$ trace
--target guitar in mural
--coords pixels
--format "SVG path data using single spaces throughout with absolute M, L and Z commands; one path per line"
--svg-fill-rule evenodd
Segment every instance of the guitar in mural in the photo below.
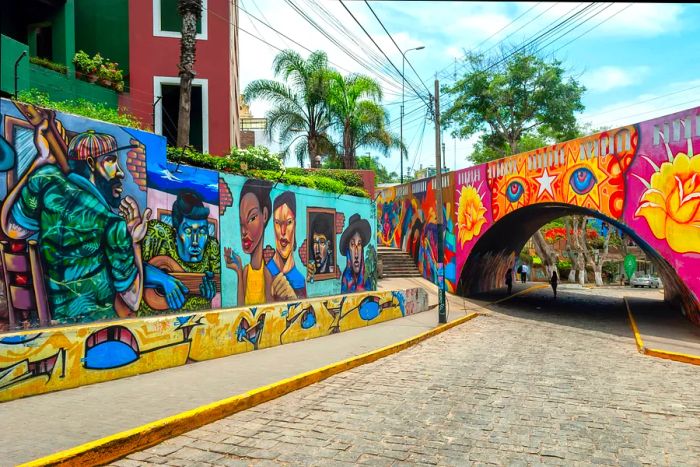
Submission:
M 203 296 L 200 286 L 207 273 L 197 273 L 185 272 L 184 268 L 173 258 L 166 256 L 155 256 L 148 261 L 148 264 L 166 273 L 173 278 L 181 282 L 190 291 L 185 295 L 194 296 Z M 154 311 L 166 311 L 170 309 L 162 289 L 158 288 L 144 288 L 142 301 Z M 221 291 L 220 274 L 213 274 L 212 279 L 215 285 L 217 294 Z M 115 305 L 117 313 L 129 311 L 122 308 L 124 305 L 118 302 Z

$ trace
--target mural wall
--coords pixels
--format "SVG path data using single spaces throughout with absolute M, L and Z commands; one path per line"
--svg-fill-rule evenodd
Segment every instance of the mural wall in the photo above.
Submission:
M 700 108 L 694 108 L 664 117 L 553 145 L 444 175 L 445 212 L 450 220 L 446 222 L 446 263 L 455 260 L 454 276 L 446 275 L 449 289 L 465 281 L 481 281 L 482 289 L 498 287 L 507 268 L 511 267 L 516 251 L 494 248 L 472 255 L 473 249 L 492 227 L 523 207 L 554 203 L 585 208 L 615 221 L 667 262 L 660 265 L 667 299 L 680 303 L 690 319 L 700 324 L 698 301 L 700 288 L 700 155 Z M 385 190 L 378 195 L 377 214 L 380 220 L 378 239 L 380 244 L 401 248 L 413 255 L 426 278 L 437 282 L 433 267 L 436 261 L 432 248 L 434 233 L 434 195 L 430 190 L 432 178 Z M 518 239 L 519 229 L 515 225 L 509 235 Z M 407 199 L 399 199 L 397 192 L 407 193 Z
M 0 402 L 12 399 L 130 376 L 156 370 L 332 334 L 401 317 L 427 310 L 427 293 L 421 289 L 361 293 L 345 296 L 304 300 L 286 304 L 265 304 L 241 309 L 162 316 L 140 319 L 130 319 L 0 335 Z
M 195 312 L 223 307 L 255 305 L 376 289 L 376 213 L 368 199 L 336 195 L 169 163 L 165 156 L 165 141 L 161 136 L 3 100 L 0 104 L 0 245 L 2 264 L 0 291 L 0 331 L 65 323 L 72 323 L 179 312 Z

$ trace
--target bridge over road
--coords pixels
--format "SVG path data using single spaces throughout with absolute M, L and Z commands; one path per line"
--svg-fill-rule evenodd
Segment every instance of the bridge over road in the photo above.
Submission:
M 445 226 L 445 274 L 448 291 L 469 295 L 490 290 L 502 285 L 505 275 L 526 242 L 542 225 L 561 216 L 579 214 L 596 217 L 620 229 L 640 246 L 656 265 L 663 279 L 666 300 L 680 308 L 689 320 L 700 326 L 700 154 L 700 108 L 692 108 L 674 114 L 542 148 L 503 159 L 445 174 L 442 179 Z M 378 245 L 399 248 L 410 253 L 424 277 L 437 284 L 437 231 L 435 205 L 435 177 L 384 189 L 377 195 Z

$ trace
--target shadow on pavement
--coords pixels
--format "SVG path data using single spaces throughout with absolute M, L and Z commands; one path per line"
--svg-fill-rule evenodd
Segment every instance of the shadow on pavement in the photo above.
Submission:
M 558 297 L 554 299 L 552 289 L 548 288 L 533 291 L 489 307 L 494 312 L 510 316 L 599 332 L 624 337 L 632 337 L 626 309 L 622 297 L 628 290 L 619 290 L 576 288 L 563 283 L 558 290 Z M 475 296 L 477 300 L 495 301 L 506 296 L 506 289 L 504 288 Z M 667 308 L 660 295 L 658 299 L 648 299 L 650 309 L 657 309 L 657 315 L 662 316 Z M 535 283 L 513 285 L 513 293 L 537 284 Z M 678 311 L 668 310 L 671 314 L 680 315 Z

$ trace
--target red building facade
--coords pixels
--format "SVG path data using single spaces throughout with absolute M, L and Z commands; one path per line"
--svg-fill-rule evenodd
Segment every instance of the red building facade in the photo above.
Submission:
M 203 0 L 203 14 L 198 26 L 195 69 L 196 75 L 193 83 L 190 143 L 201 151 L 216 154 L 224 154 L 233 146 L 238 146 L 240 140 L 238 108 L 238 40 L 236 31 L 237 17 L 236 0 Z M 170 143 L 174 143 L 177 125 L 179 96 L 178 64 L 180 55 L 179 15 L 176 8 L 177 0 L 129 0 L 129 93 L 121 96 L 120 103 L 143 121 L 152 124 L 155 132 L 167 136 Z

